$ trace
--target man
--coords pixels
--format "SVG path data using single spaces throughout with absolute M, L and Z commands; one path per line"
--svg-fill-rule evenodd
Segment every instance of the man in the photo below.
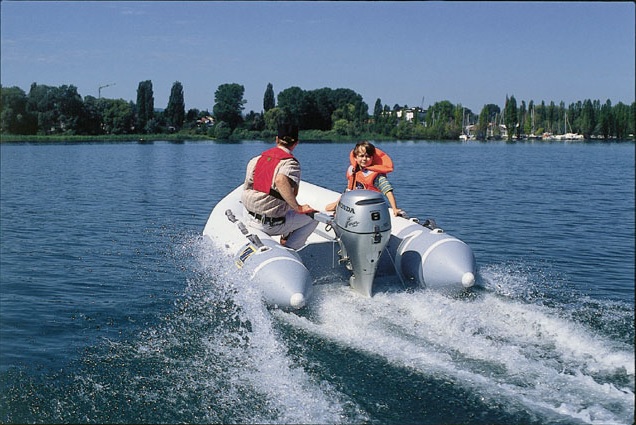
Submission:
M 296 199 L 298 192 L 301 176 L 301 169 L 298 160 L 291 154 L 298 143 L 298 127 L 289 124 L 279 125 L 276 141 L 276 147 L 266 150 L 260 155 L 251 159 L 247 166 L 244 188 L 242 195 L 242 202 L 246 210 L 246 218 L 248 225 L 260 230 L 269 235 L 281 235 L 281 243 L 287 247 L 296 250 L 302 247 L 318 224 L 308 214 L 316 211 L 308 205 L 300 205 Z

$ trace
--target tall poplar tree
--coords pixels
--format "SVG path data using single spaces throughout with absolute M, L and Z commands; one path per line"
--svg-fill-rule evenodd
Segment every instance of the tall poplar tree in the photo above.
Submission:
M 489 116 L 489 108 L 485 104 L 480 113 L 478 122 L 477 137 L 480 140 L 486 140 L 488 127 L 490 121 Z
M 596 120 L 594 107 L 591 100 L 589 98 L 583 102 L 581 117 L 581 130 L 585 138 L 589 139 L 591 134 L 593 133 L 596 126 Z
M 137 94 L 137 121 L 136 119 L 137 127 L 137 132 L 145 132 L 148 123 L 154 116 L 154 99 L 151 79 L 139 83 Z
M 517 104 L 514 95 L 509 98 L 506 95 L 506 100 L 504 110 L 504 122 L 506 126 L 507 130 L 507 138 L 509 141 L 512 140 L 513 133 L 516 131 L 516 126 L 518 122 L 517 111 Z
M 380 98 L 378 98 L 375 103 L 374 108 L 373 117 L 374 115 L 374 129 L 376 132 L 380 132 L 382 128 L 383 124 L 382 123 L 382 118 L 383 106 Z
M 270 83 L 268 83 L 264 96 L 263 104 L 264 112 L 266 112 L 275 107 L 275 97 L 273 89 L 273 85 Z
M 183 89 L 182 84 L 177 80 L 172 87 L 168 104 L 164 114 L 168 125 L 174 127 L 177 131 L 181 129 L 183 125 L 185 117 L 185 107 Z
M 525 133 L 525 124 L 527 116 L 526 103 L 522 100 L 519 109 L 518 107 L 517 119 L 516 132 L 517 138 L 520 138 L 522 133 Z
M 379 117 L 382 115 L 383 107 L 382 103 L 380 98 L 378 98 L 375 103 L 374 108 L 374 117 L 378 118 Z
M 600 128 L 600 134 L 606 139 L 610 137 L 613 134 L 614 120 L 611 101 L 608 99 L 605 104 L 601 107 L 600 114 L 599 122 Z

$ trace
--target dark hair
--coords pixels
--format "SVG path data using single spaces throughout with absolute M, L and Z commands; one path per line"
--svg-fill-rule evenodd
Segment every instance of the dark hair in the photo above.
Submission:
M 362 150 L 367 154 L 371 156 L 375 156 L 375 146 L 371 143 L 367 141 L 362 141 L 357 143 L 354 149 L 354 156 L 360 150 Z
M 278 137 L 281 142 L 286 146 L 290 146 L 298 142 L 298 134 L 299 130 L 297 125 L 286 123 L 283 124 L 279 124 L 278 129 Z

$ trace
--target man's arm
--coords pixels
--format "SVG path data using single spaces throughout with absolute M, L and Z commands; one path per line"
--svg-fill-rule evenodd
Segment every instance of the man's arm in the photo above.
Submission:
M 283 174 L 280 173 L 275 176 L 275 185 L 277 190 L 288 205 L 297 212 L 303 214 L 315 211 L 313 208 L 308 205 L 299 205 L 296 199 L 297 187 L 290 178 Z

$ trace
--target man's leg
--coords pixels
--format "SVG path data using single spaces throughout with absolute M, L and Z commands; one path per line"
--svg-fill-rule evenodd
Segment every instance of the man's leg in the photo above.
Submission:
M 318 222 L 313 219 L 309 216 L 305 214 L 299 214 L 290 210 L 286 216 L 286 221 L 282 230 L 284 238 L 286 239 L 285 246 L 295 250 L 299 249 L 305 244 L 307 239 L 318 225 Z

